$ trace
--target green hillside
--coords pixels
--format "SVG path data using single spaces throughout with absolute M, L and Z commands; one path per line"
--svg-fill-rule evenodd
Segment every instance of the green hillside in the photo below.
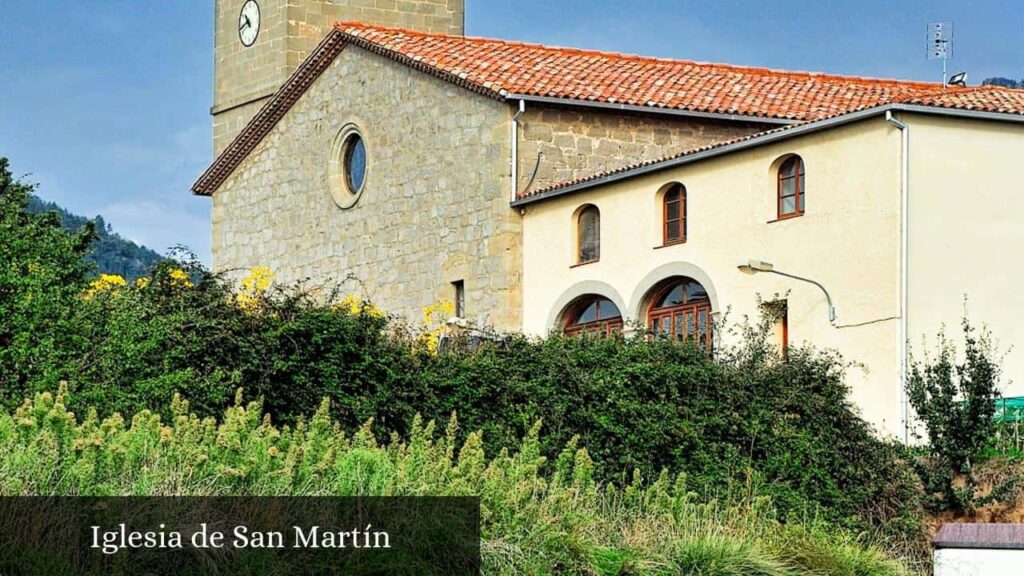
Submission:
M 70 230 L 78 230 L 88 221 L 93 220 L 99 240 L 93 244 L 93 249 L 87 259 L 97 264 L 97 272 L 118 275 L 130 280 L 147 274 L 151 267 L 163 258 L 157 252 L 126 239 L 117 234 L 101 215 L 91 219 L 71 213 L 58 205 L 32 196 L 29 200 L 28 209 L 34 213 L 58 212 L 63 227 Z

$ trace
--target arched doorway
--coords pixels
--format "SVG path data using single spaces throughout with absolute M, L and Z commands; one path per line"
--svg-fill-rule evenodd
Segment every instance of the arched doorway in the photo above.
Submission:
M 679 276 L 668 279 L 658 284 L 651 292 L 646 316 L 648 329 L 657 337 L 665 338 L 675 341 L 693 340 L 704 349 L 710 350 L 712 345 L 711 301 L 707 292 L 701 284 L 692 278 Z
M 588 295 L 579 298 L 568 306 L 564 315 L 563 332 L 569 336 L 587 336 L 599 338 L 607 338 L 622 331 L 623 321 L 620 310 L 610 299 L 597 295 Z

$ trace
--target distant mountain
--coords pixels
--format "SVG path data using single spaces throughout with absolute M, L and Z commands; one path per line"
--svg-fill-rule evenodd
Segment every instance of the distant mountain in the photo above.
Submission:
M 984 85 L 991 85 L 1012 88 L 1024 88 L 1024 79 L 1019 81 L 1002 77 L 986 78 L 982 83 Z
M 92 219 L 70 213 L 55 203 L 42 200 L 34 196 L 29 201 L 29 210 L 36 213 L 55 212 L 59 214 L 63 228 L 77 230 L 89 220 L 93 220 L 99 240 L 94 244 L 92 252 L 88 258 L 97 264 L 97 271 L 101 273 L 116 274 L 130 280 L 146 275 L 152 266 L 163 259 L 157 252 L 126 239 L 115 233 L 110 225 L 100 215 Z

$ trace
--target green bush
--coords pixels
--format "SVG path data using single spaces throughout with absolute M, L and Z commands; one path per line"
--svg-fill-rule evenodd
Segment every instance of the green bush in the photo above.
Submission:
M 67 364 L 63 377 L 79 397 L 78 404 L 102 406 L 105 413 L 165 409 L 176 391 L 188 394 L 196 410 L 203 415 L 217 414 L 230 404 L 235 389 L 242 384 L 255 396 L 263 396 L 269 411 L 284 420 L 314 411 L 323 396 L 331 397 L 338 414 L 349 424 L 362 422 L 380 407 L 381 417 L 390 416 L 382 388 L 397 385 L 403 377 L 402 365 L 414 360 L 406 349 L 390 343 L 384 330 L 387 320 L 376 315 L 336 310 L 322 303 L 334 301 L 333 295 L 273 287 L 256 295 L 246 307 L 236 301 L 236 285 L 203 269 L 195 260 L 164 260 L 143 283 L 97 292 L 77 304 L 77 324 L 90 348 Z M 413 414 L 402 412 L 402 421 L 409 421 Z
M 337 297 L 284 287 L 268 290 L 248 309 L 232 301 L 233 285 L 194 266 L 186 266 L 193 285 L 187 287 L 174 278 L 179 265 L 168 261 L 153 273 L 151 283 L 98 293 L 77 305 L 89 350 L 67 362 L 64 377 L 79 398 L 72 407 L 103 406 L 101 415 L 163 409 L 176 392 L 188 395 L 201 415 L 215 415 L 229 405 L 234 388 L 244 386 L 252 398 L 261 397 L 276 420 L 287 423 L 315 410 L 321 398 L 328 398 L 333 416 L 349 428 L 375 416 L 383 429 L 401 432 L 416 413 L 437 420 L 457 411 L 468 428 L 482 430 L 489 451 L 511 444 L 540 419 L 548 426 L 542 453 L 552 457 L 573 435 L 581 438 L 607 478 L 624 478 L 636 471 L 650 479 L 664 469 L 688 472 L 693 486 L 705 494 L 747 483 L 770 495 L 785 514 L 816 506 L 831 520 L 854 526 L 902 526 L 918 518 L 919 486 L 894 449 L 876 439 L 848 402 L 840 358 L 811 350 L 792 350 L 786 363 L 774 358 L 757 329 L 748 330 L 743 348 L 722 351 L 714 361 L 695 347 L 641 339 L 584 340 L 556 337 L 537 339 L 515 336 L 472 352 L 423 354 L 394 322 L 373 314 L 326 306 Z M 52 383 L 43 379 L 34 390 Z
M 997 422 L 995 418 L 1001 372 L 990 335 L 984 330 L 980 332 L 965 317 L 962 321 L 963 341 L 963 360 L 958 360 L 955 346 L 942 333 L 938 336 L 938 354 L 911 363 L 907 387 L 908 400 L 927 431 L 929 459 L 920 464 L 920 473 L 930 492 L 941 496 L 931 504 L 937 509 L 950 508 L 960 512 L 973 510 L 977 502 L 973 462 L 996 443 Z
M 30 382 L 48 381 L 56 386 L 55 377 L 71 355 L 65 345 L 73 339 L 77 327 L 72 319 L 75 306 L 87 283 L 86 277 L 91 268 L 82 260 L 95 236 L 91 225 L 76 233 L 69 233 L 61 228 L 59 218 L 54 214 L 31 214 L 25 209 L 34 187 L 14 179 L 8 167 L 8 159 L 0 157 L 0 389 L 6 394 L 20 395 L 29 390 Z
M 483 429 L 492 449 L 508 443 L 539 418 L 546 423 L 549 443 L 543 447 L 548 454 L 576 434 L 608 472 L 622 474 L 638 468 L 648 479 L 664 468 L 688 472 L 694 485 L 707 493 L 736 482 L 753 481 L 761 491 L 770 494 L 784 512 L 803 510 L 808 503 L 820 506 L 832 520 L 890 526 L 907 521 L 911 530 L 919 517 L 920 488 L 909 467 L 899 458 L 899 450 L 876 439 L 850 405 L 839 358 L 810 350 L 791 350 L 787 362 L 773 361 L 755 332 L 749 332 L 746 346 L 713 361 L 695 348 L 639 339 L 581 340 L 554 337 L 539 341 L 520 338 L 467 355 L 440 356 L 424 368 L 439 407 L 425 411 L 436 418 L 455 409 L 469 427 Z
M 94 405 L 101 417 L 150 410 L 166 416 L 174 393 L 183 393 L 200 416 L 214 416 L 229 406 L 235 389 L 242 385 L 251 398 L 260 398 L 276 422 L 293 424 L 327 397 L 332 418 L 351 429 L 373 416 L 381 429 L 406 434 L 415 414 L 439 421 L 456 411 L 469 430 L 482 430 L 484 447 L 492 453 L 522 437 L 537 420 L 546 425 L 540 453 L 552 458 L 576 435 L 589 448 L 601 480 L 624 480 L 638 470 L 641 478 L 653 479 L 664 469 L 687 474 L 692 488 L 707 495 L 738 490 L 770 496 L 784 517 L 812 512 L 836 523 L 858 528 L 875 527 L 913 535 L 921 519 L 919 483 L 893 448 L 876 439 L 848 402 L 841 360 L 833 354 L 793 349 L 784 363 L 766 343 L 764 329 L 747 328 L 740 348 L 719 350 L 714 360 L 696 348 L 640 338 L 600 340 L 510 337 L 472 352 L 425 353 L 409 329 L 366 306 L 335 306 L 341 294 L 330 287 L 270 286 L 237 294 L 238 285 L 183 256 L 160 263 L 143 282 L 123 285 L 108 277 L 87 285 L 80 252 L 89 233 L 66 234 L 51 217 L 26 215 L 18 185 L 7 184 L 0 251 L 20 272 L 3 276 L 0 322 L 11 342 L 0 351 L 0 399 L 11 410 L 24 398 L 66 382 L 74 396 L 69 408 L 79 413 Z M 35 243 L 20 242 L 27 225 Z M 51 262 L 39 269 L 32 261 Z
M 825 575 L 900 575 L 907 570 L 872 544 L 816 522 L 781 524 L 767 499 L 754 499 L 734 505 L 697 501 L 682 476 L 674 479 L 664 474 L 643 486 L 639 481 L 618 485 L 596 482 L 596 468 L 587 451 L 571 441 L 551 463 L 541 454 L 538 426 L 533 426 L 514 452 L 506 450 L 488 458 L 477 431 L 458 442 L 454 417 L 443 434 L 436 434 L 434 424 L 413 419 L 408 437 L 379 444 L 368 423 L 349 436 L 329 418 L 326 402 L 311 420 L 280 428 L 272 426 L 257 403 L 229 408 L 221 423 L 189 413 L 186 403 L 175 400 L 168 423 L 147 410 L 136 414 L 129 423 L 117 416 L 101 420 L 92 409 L 81 421 L 66 409 L 67 395 L 39 394 L 34 401 L 27 401 L 14 413 L 0 413 L 0 495 L 294 495 L 479 496 L 481 500 L 483 574 L 581 574 L 630 575 L 679 574 L 770 576 Z

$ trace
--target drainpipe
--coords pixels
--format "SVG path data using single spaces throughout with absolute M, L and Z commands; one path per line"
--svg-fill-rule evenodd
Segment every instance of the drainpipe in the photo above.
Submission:
M 519 106 L 517 111 L 512 118 L 510 132 L 511 156 L 511 167 L 510 202 L 514 202 L 517 198 L 518 164 L 518 137 L 519 119 L 525 112 L 525 100 L 519 100 Z
M 901 264 L 900 340 L 899 345 L 901 366 L 900 371 L 900 381 L 901 415 L 903 427 L 903 441 L 906 445 L 909 441 L 909 409 L 906 388 L 909 371 L 908 361 L 909 265 L 908 257 L 909 243 L 909 151 L 910 127 L 894 117 L 891 110 L 887 110 L 885 120 L 901 131 Z

